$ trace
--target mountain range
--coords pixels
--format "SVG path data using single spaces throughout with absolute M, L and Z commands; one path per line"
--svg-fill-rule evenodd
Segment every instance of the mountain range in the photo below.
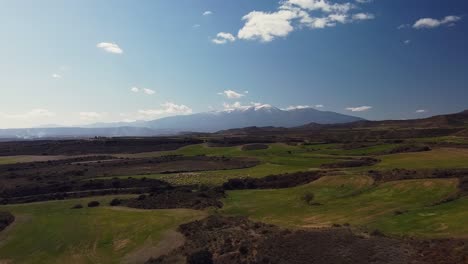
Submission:
M 0 138 L 18 138 L 25 139 L 59 137 L 65 137 L 122 136 L 145 136 L 168 135 L 184 132 L 214 132 L 222 130 L 255 126 L 260 127 L 264 127 L 269 126 L 291 128 L 311 123 L 322 124 L 340 124 L 361 121 L 365 121 L 361 118 L 328 111 L 321 111 L 311 108 L 306 108 L 286 110 L 281 109 L 268 105 L 259 105 L 237 109 L 199 113 L 188 115 L 173 116 L 149 121 L 144 121 L 112 123 L 98 123 L 80 127 L 43 127 L 23 129 L 0 129 Z

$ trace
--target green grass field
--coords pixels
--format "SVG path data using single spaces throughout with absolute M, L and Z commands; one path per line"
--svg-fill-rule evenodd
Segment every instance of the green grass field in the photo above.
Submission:
M 394 168 L 411 169 L 445 169 L 468 168 L 468 149 L 446 148 L 439 149 L 435 149 L 431 151 L 412 153 L 405 153 L 389 155 L 379 157 L 383 161 L 375 166 L 376 169 L 390 169 Z
M 468 226 L 466 220 L 468 217 L 468 197 L 463 197 L 461 199 L 451 202 L 431 207 L 414 210 L 404 214 L 383 219 L 378 222 L 371 225 L 371 227 L 381 230 L 384 232 L 395 234 L 399 236 L 435 238 L 449 238 L 451 237 L 468 238 Z
M 145 210 L 122 209 L 106 207 L 112 197 L 101 197 L 78 200 L 58 201 L 20 205 L 1 206 L 0 210 L 10 210 L 17 218 L 13 226 L 0 234 L 0 263 L 43 263 L 119 263 L 121 259 L 136 260 L 141 255 L 143 262 L 149 258 L 146 254 L 157 252 L 159 242 L 164 239 L 175 245 L 179 238 L 173 236 L 170 232 L 176 229 L 180 224 L 202 218 L 206 213 L 199 211 L 185 209 L 167 210 Z M 74 204 L 81 203 L 86 207 L 86 203 L 91 200 L 97 200 L 101 202 L 102 207 L 77 209 L 70 209 Z
M 287 189 L 271 190 L 253 190 L 231 191 L 224 202 L 226 206 L 220 211 L 229 215 L 241 215 L 248 216 L 254 219 L 288 227 L 321 227 L 348 223 L 354 226 L 378 226 L 381 222 L 394 217 L 396 211 L 407 211 L 420 210 L 441 201 L 457 192 L 458 180 L 452 179 L 410 180 L 384 183 L 378 186 L 372 185 L 372 180 L 366 176 L 329 176 L 307 185 Z M 305 193 L 313 193 L 315 197 L 314 201 L 322 205 L 308 205 L 302 199 Z M 414 235 L 430 235 L 433 230 L 429 227 L 421 227 L 420 232 Z M 468 235 L 466 228 L 464 234 L 454 230 L 447 230 L 450 236 Z M 390 234 L 402 234 L 397 230 L 390 228 L 382 229 Z M 455 224 L 462 219 L 458 214 L 448 224 Z M 464 207 L 465 216 L 468 217 L 468 207 Z

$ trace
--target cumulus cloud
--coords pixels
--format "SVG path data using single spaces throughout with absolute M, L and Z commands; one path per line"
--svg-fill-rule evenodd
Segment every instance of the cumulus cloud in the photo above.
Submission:
M 244 27 L 239 30 L 238 34 L 238 38 L 248 40 L 257 39 L 266 42 L 272 41 L 275 37 L 284 37 L 294 30 L 294 28 L 292 24 L 292 20 L 298 18 L 299 15 L 297 11 L 287 10 L 281 10 L 277 12 L 269 13 L 255 11 L 251 12 L 243 17 L 242 19 L 245 23 Z
M 141 90 L 140 89 L 136 87 L 132 87 L 130 90 L 135 93 L 137 93 Z
M 212 39 L 212 42 L 216 44 L 225 44 L 229 42 L 233 42 L 237 39 L 231 33 L 221 32 L 216 35 L 216 38 Z
M 203 16 L 208 16 L 213 14 L 213 12 L 208 10 L 202 13 Z
M 336 3 L 332 3 L 328 1 L 324 0 L 290 0 L 286 1 L 285 6 L 297 6 L 303 9 L 305 9 L 311 11 L 320 11 L 328 13 L 334 12 L 341 13 L 345 13 L 349 11 L 354 6 L 350 3 L 344 3 L 340 4 Z
M 360 106 L 358 107 L 350 107 L 346 108 L 346 110 L 354 112 L 360 112 L 367 111 L 373 108 L 372 106 Z
M 461 17 L 457 16 L 446 16 L 445 18 L 438 20 L 439 19 L 429 18 L 422 18 L 418 20 L 413 24 L 413 28 L 417 29 L 430 28 L 435 28 L 444 25 L 452 25 L 456 22 L 461 20 Z
M 217 94 L 222 95 L 230 99 L 238 99 L 245 96 L 248 92 L 244 92 L 244 94 L 236 92 L 237 91 L 230 90 L 226 90 Z
M 258 40 L 262 42 L 269 42 L 277 38 L 285 37 L 295 30 L 301 28 L 306 27 L 312 29 L 322 29 L 328 27 L 333 27 L 339 24 L 351 23 L 358 20 L 366 20 L 373 19 L 375 16 L 369 13 L 360 13 L 352 15 L 349 12 L 357 6 L 351 3 L 332 3 L 326 0 L 286 0 L 281 2 L 277 10 L 273 12 L 252 11 L 243 17 L 244 25 L 238 32 L 237 37 L 244 40 Z
M 62 75 L 55 73 L 51 75 L 52 78 L 57 79 L 61 79 L 62 77 Z
M 30 119 L 46 117 L 52 117 L 56 115 L 55 113 L 50 111 L 46 109 L 39 108 L 37 109 L 33 109 L 29 111 L 24 113 L 14 114 L 0 112 L 0 116 L 1 118 L 10 119 Z
M 193 112 L 191 108 L 183 104 L 179 105 L 171 102 L 167 102 L 163 104 L 162 103 L 161 108 L 155 109 L 138 110 L 138 114 L 144 117 L 145 118 L 149 118 L 164 115 L 185 114 L 190 114 Z
M 79 113 L 79 117 L 81 120 L 88 121 L 92 121 L 100 119 L 107 115 L 106 113 L 90 112 L 81 112 Z
M 97 47 L 102 49 L 107 52 L 117 54 L 122 54 L 123 52 L 123 50 L 116 44 L 114 43 L 102 42 L 97 44 Z

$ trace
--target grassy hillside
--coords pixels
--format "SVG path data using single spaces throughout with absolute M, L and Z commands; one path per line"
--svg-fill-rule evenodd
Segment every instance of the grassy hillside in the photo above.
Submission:
M 395 216 L 396 211 L 403 212 L 417 210 L 430 206 L 457 192 L 458 180 L 452 179 L 410 180 L 384 183 L 378 186 L 372 185 L 372 180 L 365 176 L 329 176 L 307 185 L 288 189 L 272 190 L 246 190 L 229 192 L 222 212 L 231 215 L 245 215 L 257 220 L 290 227 L 313 227 L 330 226 L 334 224 L 350 224 L 354 226 L 362 226 L 371 224 L 377 226 L 379 222 L 384 221 Z M 301 198 L 307 193 L 313 193 L 315 197 L 313 201 L 321 205 L 309 205 Z M 433 231 L 425 226 L 419 233 L 424 234 L 429 234 Z M 392 228 L 386 228 L 387 233 L 400 233 Z M 460 236 L 460 230 L 449 233 L 454 236 Z M 454 223 L 462 219 L 457 216 L 452 218 Z M 468 235 L 467 229 L 464 234 Z

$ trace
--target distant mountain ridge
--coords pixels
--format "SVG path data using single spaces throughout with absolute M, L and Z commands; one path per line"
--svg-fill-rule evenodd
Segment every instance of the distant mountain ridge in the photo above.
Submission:
M 308 108 L 285 110 L 268 105 L 258 105 L 243 108 L 220 111 L 216 111 L 176 116 L 167 117 L 150 121 L 139 121 L 124 123 L 103 123 L 93 124 L 81 127 L 44 127 L 25 129 L 6 129 L 0 130 L 0 138 L 32 138 L 55 137 L 75 137 L 112 136 L 116 137 L 123 136 L 151 136 L 175 134 L 182 132 L 214 132 L 229 129 L 255 126 L 260 127 L 265 127 L 265 126 L 290 128 L 310 123 L 327 124 L 340 124 L 359 121 L 363 121 L 364 119 L 356 117 L 328 111 L 320 111 L 312 108 Z
M 326 111 L 321 111 L 311 108 L 284 110 L 268 105 L 263 105 L 259 106 L 254 106 L 246 108 L 223 111 L 201 113 L 190 115 L 168 117 L 146 122 L 144 126 L 149 128 L 158 129 L 173 129 L 183 131 L 206 132 L 215 132 L 221 130 L 254 126 L 261 127 L 265 126 L 282 127 L 293 127 L 303 125 L 312 122 L 322 124 L 334 124 L 354 122 L 364 120 L 364 119 L 352 116 Z

